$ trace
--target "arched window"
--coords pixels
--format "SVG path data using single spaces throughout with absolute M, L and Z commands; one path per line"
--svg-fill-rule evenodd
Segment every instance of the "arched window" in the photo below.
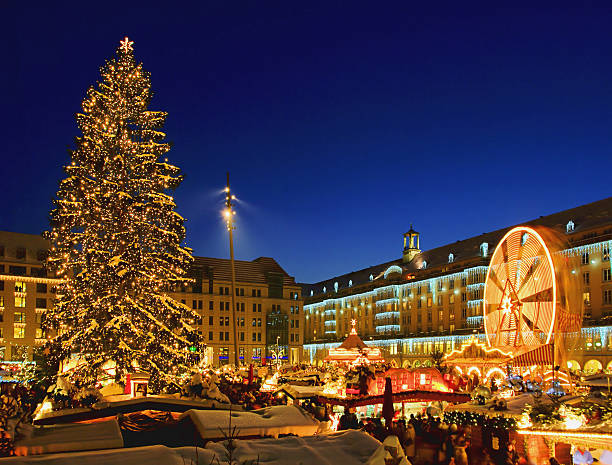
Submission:
M 311 288 L 310 295 L 311 296 L 313 296 L 314 293 L 312 289 Z
M 423 260 L 421 267 L 421 269 L 426 269 L 427 267 L 427 261 Z
M 323 289 L 323 293 L 326 293 L 326 286 L 324 286 Z
M 569 233 L 574 231 L 575 227 L 575 223 L 571 220 L 567 223 L 566 228 L 566 232 Z
M 338 292 L 338 288 L 339 288 L 338 282 L 335 282 L 334 284 L 334 288 L 335 292 Z
M 371 275 L 370 273 L 369 279 L 371 282 L 374 278 L 372 274 Z
M 448 258 L 448 263 L 453 263 L 454 261 L 454 255 L 453 253 L 449 253 Z
M 348 285 L 350 288 L 353 284 L 352 280 L 349 280 Z
M 480 246 L 481 257 L 486 258 L 488 255 L 488 249 L 489 247 L 487 242 L 483 242 Z

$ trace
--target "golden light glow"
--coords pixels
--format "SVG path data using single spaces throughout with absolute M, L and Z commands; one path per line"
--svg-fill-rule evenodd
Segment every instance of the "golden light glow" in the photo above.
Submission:
M 553 437 L 563 437 L 568 439 L 575 438 L 597 439 L 608 440 L 612 440 L 612 434 L 606 433 L 585 432 L 565 431 L 547 431 L 528 429 L 520 429 L 515 431 L 522 435 L 546 436 Z
M 120 41 L 120 49 L 126 53 L 133 50 L 133 46 L 134 42 L 133 41 L 129 41 L 128 37 L 126 36 L 123 41 Z
M 445 359 L 453 355 L 461 354 L 465 348 L 471 345 L 475 345 L 477 346 L 487 353 L 497 352 L 501 354 L 505 357 L 513 357 L 512 352 L 505 352 L 498 348 L 490 348 L 484 343 L 479 342 L 476 336 L 472 336 L 462 344 L 460 349 L 455 349 L 449 353 L 444 355 Z
M 552 290 L 552 297 L 549 302 L 548 298 L 545 303 L 550 302 L 551 315 L 549 320 L 541 315 L 539 321 L 544 321 L 545 328 L 538 328 L 546 333 L 546 340 L 544 344 L 548 344 L 552 336 L 556 314 L 557 287 L 556 282 L 555 270 L 550 251 L 540 234 L 535 229 L 524 226 L 519 226 L 508 231 L 499 242 L 492 256 L 490 265 L 487 270 L 483 298 L 483 312 L 484 326 L 487 344 L 492 347 L 494 343 L 492 333 L 498 329 L 490 327 L 492 323 L 490 314 L 494 312 L 487 312 L 488 306 L 492 305 L 502 310 L 502 314 L 508 315 L 512 306 L 512 300 L 510 295 L 504 292 L 501 303 L 488 301 L 507 281 L 518 290 L 522 284 L 521 280 L 533 276 L 535 284 L 528 286 L 530 292 L 536 295 L 538 291 L 546 290 L 549 283 Z M 538 267 L 540 277 L 535 269 L 525 270 L 521 267 L 526 267 L 529 262 L 532 266 L 537 257 L 528 255 L 530 253 L 534 254 L 542 250 L 547 267 Z M 518 249 L 523 247 L 527 243 L 519 261 L 513 254 L 519 255 Z M 520 321 L 516 323 L 518 328 L 524 323 Z M 501 274 L 501 283 L 496 273 Z M 520 262 L 520 267 L 516 263 Z
M 517 423 L 518 428 L 528 428 L 532 426 L 533 426 L 533 424 L 527 412 L 523 412 L 520 419 Z
M 497 367 L 493 367 L 486 373 L 485 378 L 485 379 L 489 379 L 493 373 L 498 373 L 503 377 L 507 376 L 506 375 L 504 371 L 501 368 Z

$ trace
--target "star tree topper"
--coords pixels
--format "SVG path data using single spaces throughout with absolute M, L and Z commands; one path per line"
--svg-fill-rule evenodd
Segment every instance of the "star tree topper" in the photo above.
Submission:
M 127 53 L 130 51 L 133 51 L 133 46 L 134 42 L 129 40 L 127 36 L 123 39 L 125 40 L 120 41 L 120 49 Z

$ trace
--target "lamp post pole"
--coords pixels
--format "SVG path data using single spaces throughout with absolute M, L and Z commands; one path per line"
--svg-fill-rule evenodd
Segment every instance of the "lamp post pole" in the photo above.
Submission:
M 236 198 L 230 192 L 229 172 L 227 172 L 226 199 L 226 209 L 224 213 L 226 218 L 226 223 L 229 235 L 230 260 L 231 268 L 231 314 L 234 355 L 234 362 L 237 368 L 239 364 L 238 343 L 237 332 L 236 309 L 236 298 L 235 300 L 236 290 L 235 267 L 233 241 L 233 232 L 234 228 L 233 221 L 233 216 L 235 213 L 233 209 L 235 203 L 231 202 Z

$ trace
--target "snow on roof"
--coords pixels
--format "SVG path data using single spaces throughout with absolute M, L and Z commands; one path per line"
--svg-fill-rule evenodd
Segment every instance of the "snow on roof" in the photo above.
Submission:
M 344 465 L 357 465 L 366 464 L 375 451 L 380 447 L 381 443 L 367 434 L 360 431 L 352 430 L 338 433 L 304 437 L 291 436 L 278 439 L 237 440 L 233 454 L 235 463 L 257 463 L 261 465 L 332 465 L 340 463 Z M 85 462 L 89 465 L 139 465 L 147 463 L 159 465 L 208 465 L 213 464 L 228 465 L 227 452 L 222 442 L 215 443 L 209 442 L 205 448 L 188 447 L 170 448 L 161 445 L 141 447 L 78 452 L 36 456 L 14 457 L 0 459 L 1 463 L 17 464 L 58 465 L 81 465 Z
M 236 410 L 242 410 L 243 406 L 228 404 L 209 399 L 180 398 L 167 395 L 151 395 L 144 397 L 133 398 L 129 395 L 116 395 L 110 396 L 95 404 L 92 409 L 86 408 L 63 409 L 57 411 L 39 412 L 35 418 L 34 423 L 39 425 L 71 422 L 110 416 L 120 413 L 139 411 L 150 409 L 155 410 L 165 410 L 179 412 L 184 412 L 190 409 L 206 409 L 225 410 L 229 409 Z
M 140 465 L 144 464 L 167 465 L 183 465 L 187 464 L 202 465 L 210 465 L 214 459 L 213 452 L 198 447 L 196 452 L 196 447 L 173 449 L 165 446 L 157 445 L 143 447 L 114 449 L 43 455 L 5 458 L 0 459 L 1 463 L 13 464 L 60 465 L 109 465 Z
M 512 417 L 518 420 L 521 416 L 523 411 L 528 404 L 534 405 L 537 401 L 546 404 L 553 402 L 548 397 L 544 396 L 537 398 L 531 394 L 525 393 L 512 398 L 506 399 L 508 409 L 500 411 L 494 410 L 492 406 L 493 402 L 488 402 L 484 405 L 480 405 L 470 402 L 454 405 L 449 405 L 444 411 L 468 411 L 485 415 L 491 417 L 497 416 Z
M 231 412 L 232 429 L 236 425 L 237 432 L 240 437 L 251 436 L 268 436 L 277 437 L 281 434 L 294 434 L 300 436 L 314 435 L 319 427 L 319 422 L 297 406 L 272 406 L 261 409 L 247 412 Z M 207 439 L 219 438 L 223 435 L 220 430 L 227 432 L 229 425 L 229 413 L 225 411 L 203 410 L 188 410 L 179 417 L 179 421 L 189 418 L 193 423 L 202 438 Z
M 353 430 L 343 432 L 306 437 L 286 437 L 279 439 L 240 440 L 236 442 L 237 447 L 234 453 L 237 463 L 257 463 L 261 465 L 338 465 L 352 465 L 365 464 L 378 448 L 382 444 L 364 432 Z M 225 458 L 225 449 L 221 443 L 209 443 L 206 448 L 214 452 L 219 458 L 222 465 L 228 464 Z
M 289 384 L 284 384 L 279 386 L 275 392 L 284 391 L 291 397 L 294 399 L 299 399 L 313 397 L 323 394 L 325 386 L 312 386 L 308 385 L 304 386 Z
M 117 419 L 86 424 L 79 424 L 59 425 L 47 427 L 34 427 L 29 431 L 27 437 L 16 442 L 15 446 L 18 455 L 30 455 L 74 451 L 108 449 L 123 447 L 123 439 Z

